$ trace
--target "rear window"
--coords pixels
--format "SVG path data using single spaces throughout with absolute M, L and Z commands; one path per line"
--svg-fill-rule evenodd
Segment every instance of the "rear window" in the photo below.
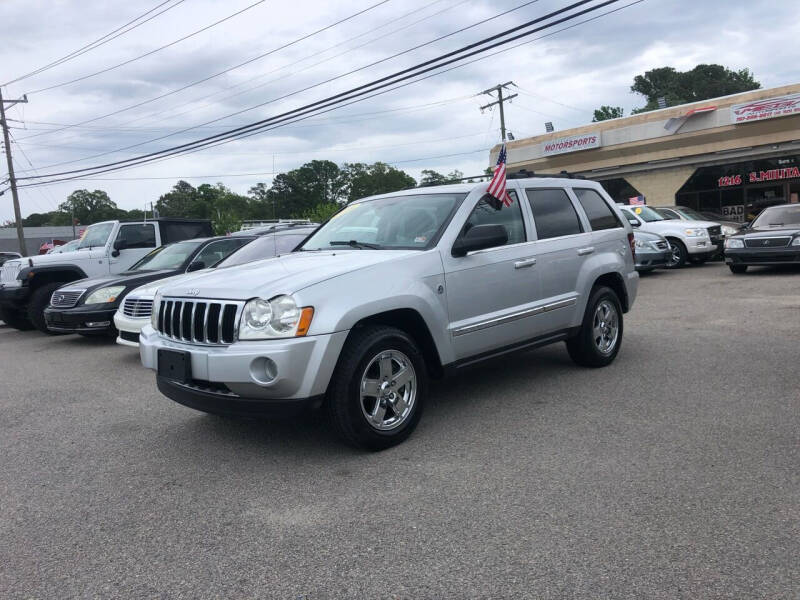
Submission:
M 560 188 L 552 189 L 530 189 L 526 191 L 534 218 L 537 234 L 539 240 L 582 233 L 582 228 L 576 211 L 565 190 Z
M 596 190 L 590 189 L 577 188 L 573 190 L 577 197 L 587 216 L 593 231 L 617 228 L 621 227 L 622 225 L 616 215 L 608 204 Z

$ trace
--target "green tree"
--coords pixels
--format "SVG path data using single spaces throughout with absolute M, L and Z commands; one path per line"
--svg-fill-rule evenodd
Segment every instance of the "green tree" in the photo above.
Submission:
M 700 64 L 690 70 L 682 72 L 670 67 L 663 67 L 651 70 L 635 77 L 630 90 L 645 97 L 647 101 L 646 106 L 633 110 L 633 114 L 658 109 L 658 97 L 665 98 L 668 106 L 701 101 L 722 96 L 758 89 L 762 86 L 755 79 L 749 69 L 732 70 L 717 64 Z
M 322 223 L 326 221 L 343 207 L 338 203 L 325 202 L 327 203 L 321 203 L 304 213 L 303 218 L 306 218 L 315 223 Z
M 155 205 L 159 215 L 165 217 L 180 217 L 209 218 L 203 207 L 200 206 L 197 201 L 197 189 L 186 181 L 180 180 L 169 192 L 160 196 Z
M 624 116 L 624 109 L 621 107 L 615 107 L 604 105 L 594 111 L 592 122 L 598 122 L 611 119 L 620 118 Z
M 346 163 L 343 168 L 345 185 L 344 190 L 347 202 L 360 198 L 376 194 L 386 193 L 416 187 L 416 180 L 405 172 L 381 162 L 377 162 L 370 165 L 363 163 Z
M 120 211 L 115 203 L 111 200 L 106 192 L 101 190 L 95 190 L 91 192 L 85 189 L 80 189 L 70 194 L 65 202 L 59 205 L 59 211 L 67 215 L 71 215 L 80 223 L 86 225 L 105 220 L 117 219 Z

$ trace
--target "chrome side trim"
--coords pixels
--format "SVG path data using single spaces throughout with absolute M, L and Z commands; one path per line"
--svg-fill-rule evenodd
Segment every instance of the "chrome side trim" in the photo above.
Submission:
M 570 298 L 546 305 L 520 311 L 507 315 L 487 320 L 482 322 L 461 327 L 452 331 L 452 336 L 459 336 L 518 320 L 546 312 L 577 304 L 577 298 Z

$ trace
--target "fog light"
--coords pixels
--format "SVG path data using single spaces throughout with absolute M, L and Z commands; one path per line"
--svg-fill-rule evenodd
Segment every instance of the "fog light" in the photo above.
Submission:
M 274 361 L 266 357 L 258 357 L 251 362 L 250 369 L 251 378 L 257 383 L 262 384 L 268 384 L 275 380 L 278 374 L 278 368 Z
M 98 322 L 86 322 L 85 325 L 90 328 L 95 328 L 106 327 L 110 325 L 110 321 L 102 321 Z

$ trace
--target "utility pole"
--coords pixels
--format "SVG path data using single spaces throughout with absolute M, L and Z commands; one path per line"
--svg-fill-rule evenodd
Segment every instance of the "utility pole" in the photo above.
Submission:
M 2 91 L 0 88 L 0 121 L 2 125 L 8 169 L 10 189 L 11 188 L 18 240 L 21 254 L 27 257 L 27 252 L 25 242 L 19 203 L 16 178 L 14 172 L 9 134 L 9 130 L 5 114 L 6 103 L 9 107 L 19 103 L 28 103 L 26 95 L 22 99 L 12 100 L 4 100 L 2 96 Z
M 509 86 L 515 85 L 512 80 L 483 91 L 481 94 L 486 94 L 493 98 L 494 98 L 493 93 L 497 92 L 497 100 L 480 107 L 481 111 L 494 106 L 495 105 L 499 105 L 500 118 L 500 122 L 502 142 L 505 143 L 507 138 L 504 115 L 504 109 L 503 102 L 518 96 L 518 94 L 514 94 L 504 97 L 503 90 Z

